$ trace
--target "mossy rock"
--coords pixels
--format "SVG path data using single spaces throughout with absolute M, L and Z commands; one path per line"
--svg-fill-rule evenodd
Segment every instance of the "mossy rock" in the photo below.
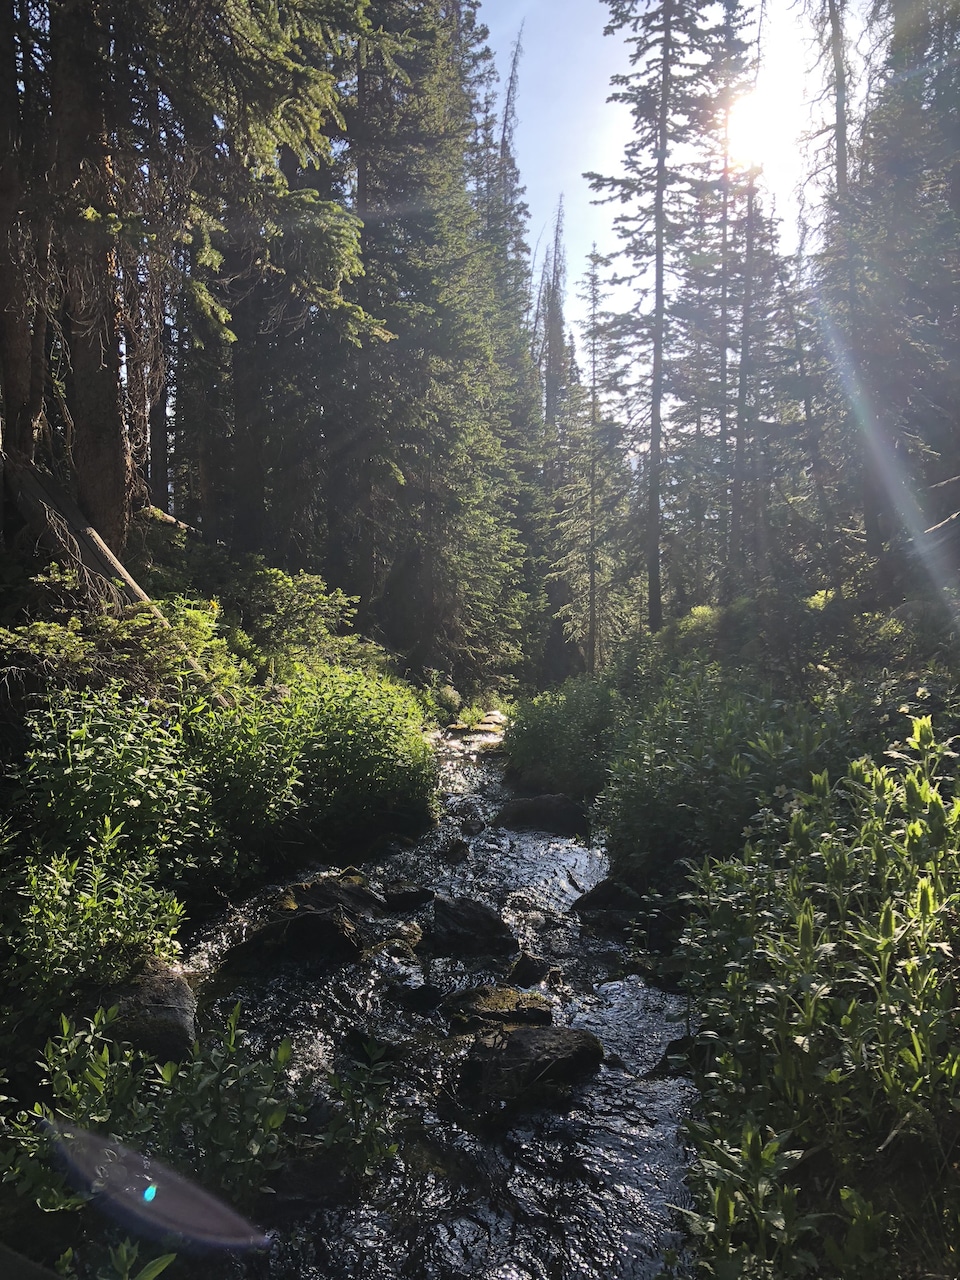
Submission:
M 549 1000 L 538 993 L 520 990 L 514 987 L 482 986 L 458 992 L 444 1002 L 451 1016 L 451 1031 L 464 1032 L 478 1030 L 495 1025 L 513 1026 L 526 1025 L 550 1026 L 553 1020 L 553 1008 Z

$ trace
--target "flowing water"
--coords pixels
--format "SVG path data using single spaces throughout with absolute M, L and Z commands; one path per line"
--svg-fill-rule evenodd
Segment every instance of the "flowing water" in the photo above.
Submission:
M 670 1041 L 684 1032 L 682 1000 L 647 985 L 631 971 L 624 942 L 590 929 L 569 907 L 607 873 L 604 852 L 574 839 L 494 828 L 489 822 L 508 795 L 500 764 L 486 751 L 496 735 L 481 733 L 440 744 L 444 812 L 439 826 L 413 846 L 396 845 L 362 868 L 372 889 L 387 892 L 401 883 L 483 902 L 499 911 L 525 951 L 542 958 L 543 979 L 533 987 L 554 1026 L 584 1029 L 599 1038 L 606 1054 L 598 1072 L 545 1105 L 523 1106 L 482 1098 L 464 1083 L 463 1066 L 475 1035 L 451 1033 L 450 994 L 508 982 L 512 958 L 432 956 L 419 937 L 430 907 L 408 892 L 405 911 L 391 911 L 366 926 L 376 932 L 357 960 L 318 966 L 284 962 L 231 978 L 217 968 L 229 948 L 267 917 L 276 887 L 207 932 L 196 944 L 190 960 L 208 1001 L 226 1008 L 240 998 L 251 1038 L 267 1045 L 289 1035 L 298 1071 L 342 1074 L 370 1042 L 383 1046 L 390 1085 L 384 1102 L 399 1150 L 362 1183 L 338 1177 L 328 1155 L 304 1161 L 274 1188 L 270 1255 L 244 1261 L 242 1274 L 278 1280 L 335 1280 L 375 1276 L 379 1280 L 575 1280 L 653 1280 L 666 1249 L 680 1247 L 676 1205 L 685 1203 L 685 1153 L 677 1127 L 694 1099 L 690 1081 L 658 1070 Z M 312 1119 L 322 1123 L 332 1104 L 319 1100 Z

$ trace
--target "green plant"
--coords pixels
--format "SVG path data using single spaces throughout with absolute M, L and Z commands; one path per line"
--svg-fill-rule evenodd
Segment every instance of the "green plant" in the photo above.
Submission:
M 0 1118 L 5 1142 L 0 1152 L 4 1181 L 15 1183 L 18 1193 L 48 1210 L 82 1208 L 86 1198 L 68 1187 L 63 1174 L 50 1160 L 50 1144 L 36 1120 L 63 1118 L 157 1156 L 209 1188 L 243 1202 L 262 1187 L 294 1140 L 286 1119 L 297 1106 L 286 1075 L 293 1050 L 286 1039 L 265 1058 L 255 1058 L 246 1050 L 236 1005 L 219 1037 L 204 1045 L 197 1044 L 187 1062 L 159 1064 L 109 1037 L 115 1010 L 98 1010 L 91 1020 L 80 1026 L 62 1014 L 59 1034 L 49 1039 L 42 1054 L 40 1084 L 46 1098 L 27 1109 L 10 1109 Z
M 298 762 L 302 779 L 302 820 L 320 828 L 361 830 L 385 819 L 421 821 L 430 812 L 435 788 L 434 754 L 422 734 L 422 708 L 410 690 L 388 677 L 328 665 L 298 686 L 290 709 L 301 725 L 303 748 Z
M 107 1262 L 96 1268 L 96 1280 L 155 1280 L 178 1258 L 174 1252 L 158 1256 L 146 1263 L 133 1274 L 139 1260 L 140 1245 L 125 1237 L 117 1244 L 107 1246 Z M 56 1273 L 66 1280 L 79 1280 L 75 1264 L 78 1260 L 75 1248 L 68 1248 L 56 1262 Z M 91 1273 L 86 1269 L 84 1275 Z
M 644 884 L 676 881 L 681 860 L 735 853 L 756 812 L 775 797 L 806 785 L 812 772 L 848 759 L 850 734 L 844 713 L 836 705 L 816 707 L 777 698 L 770 689 L 726 674 L 717 667 L 684 664 L 663 679 L 656 693 L 624 700 L 607 782 L 599 804 L 601 822 L 608 832 L 608 846 L 617 872 Z
M 463 700 L 461 695 L 452 684 L 437 671 L 428 671 L 427 681 L 423 688 L 419 690 L 419 696 L 424 707 L 425 720 L 444 726 L 457 719 Z
M 95 838 L 109 820 L 132 856 L 146 848 L 169 875 L 192 864 L 200 847 L 213 844 L 214 830 L 211 796 L 185 744 L 182 725 L 171 707 L 153 708 L 146 700 L 129 698 L 121 687 L 113 685 L 98 691 L 62 692 L 26 719 L 31 738 L 21 783 L 32 829 L 43 840 L 68 849 L 82 848 Z
M 603 787 L 614 742 L 617 698 L 609 683 L 601 679 L 581 677 L 567 682 L 561 689 L 544 693 L 530 701 L 518 704 L 505 738 L 505 745 L 512 769 L 526 786 L 563 792 L 577 798 L 593 799 Z
M 0 670 L 3 700 L 22 708 L 38 696 L 60 689 L 98 689 L 114 684 L 128 697 L 177 697 L 185 687 L 231 689 L 237 686 L 241 673 L 218 630 L 218 610 L 208 602 L 174 600 L 164 605 L 166 619 L 155 604 L 120 605 L 108 602 L 92 602 L 75 570 L 64 570 L 55 564 L 31 582 L 37 593 L 37 605 L 28 621 L 0 629 Z
M 0 893 L 8 905 L 7 938 L 14 954 L 7 973 L 8 986 L 22 1005 L 26 996 L 39 1005 L 55 1005 L 84 984 L 105 984 L 125 977 L 144 953 L 173 960 L 180 950 L 174 938 L 183 920 L 183 907 L 171 893 L 155 886 L 156 861 L 147 850 L 132 861 L 121 830 L 106 819 L 83 853 L 72 858 L 64 854 L 31 854 L 22 866 L 0 878 Z
M 251 842 L 254 848 L 296 814 L 301 802 L 301 758 L 309 730 L 308 719 L 302 713 L 302 703 L 293 689 L 281 695 L 253 690 L 228 709 L 201 701 L 188 706 L 183 713 L 184 734 L 192 762 L 198 769 L 211 796 L 212 809 L 228 840 L 244 846 L 244 862 L 249 861 Z
M 384 1059 L 385 1048 L 373 1042 L 365 1042 L 364 1049 L 367 1060 L 339 1072 L 328 1072 L 326 1079 L 331 1094 L 340 1104 L 338 1112 L 328 1126 L 324 1141 L 326 1146 L 342 1151 L 356 1171 L 364 1176 L 371 1176 L 383 1162 L 396 1154 L 399 1146 L 392 1139 L 397 1119 L 386 1102 L 391 1086 L 391 1073 Z
M 837 785 L 823 772 L 813 776 L 809 790 L 790 794 L 758 816 L 755 834 L 738 856 L 707 860 L 692 874 L 688 902 L 693 913 L 679 952 L 702 1019 L 696 1057 L 703 1113 L 691 1132 L 698 1153 L 693 1174 L 704 1271 L 719 1276 L 735 1262 L 741 1275 L 817 1274 L 846 1280 L 873 1274 L 881 1262 L 894 1275 L 911 1266 L 951 1273 L 960 1239 L 960 1191 L 950 1175 L 960 1144 L 960 1048 L 956 1040 L 956 949 L 960 916 L 960 800 L 953 794 L 954 756 L 949 744 L 936 742 L 929 717 L 914 717 L 906 742 L 890 747 L 887 764 L 856 760 Z M 780 1166 L 768 1177 L 763 1199 L 747 1188 L 742 1136 L 750 1128 L 762 1150 L 775 1139 Z

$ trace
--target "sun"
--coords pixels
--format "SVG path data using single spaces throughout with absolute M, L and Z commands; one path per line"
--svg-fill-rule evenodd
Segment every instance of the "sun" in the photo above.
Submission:
M 730 109 L 728 124 L 729 153 L 733 165 L 740 169 L 761 168 L 790 142 L 784 137 L 784 121 L 769 94 L 755 90 L 744 94 L 735 100 Z

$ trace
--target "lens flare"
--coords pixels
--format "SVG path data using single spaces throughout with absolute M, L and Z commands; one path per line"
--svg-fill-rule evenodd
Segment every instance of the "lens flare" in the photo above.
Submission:
M 68 1123 L 48 1121 L 43 1126 L 71 1182 L 82 1193 L 90 1196 L 97 1207 L 129 1228 L 148 1238 L 166 1240 L 173 1238 L 181 1245 L 198 1249 L 246 1250 L 267 1248 L 269 1239 L 223 1202 L 158 1161 L 121 1144 Z

